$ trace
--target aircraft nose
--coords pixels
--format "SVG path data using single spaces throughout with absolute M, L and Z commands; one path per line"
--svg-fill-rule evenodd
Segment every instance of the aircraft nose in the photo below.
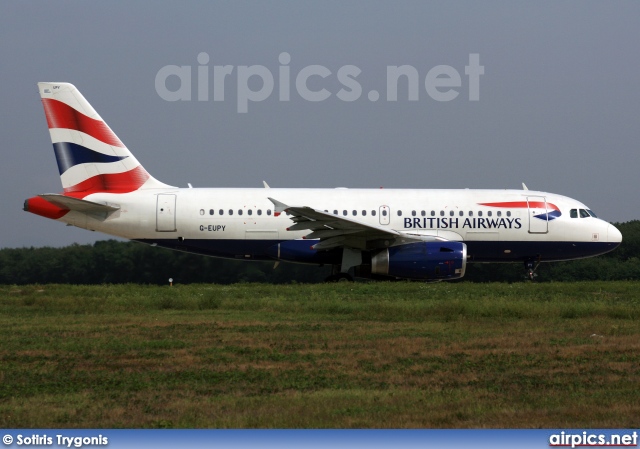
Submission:
M 607 229 L 607 241 L 610 243 L 615 243 L 620 244 L 622 240 L 622 235 L 620 231 L 614 226 L 610 224 Z

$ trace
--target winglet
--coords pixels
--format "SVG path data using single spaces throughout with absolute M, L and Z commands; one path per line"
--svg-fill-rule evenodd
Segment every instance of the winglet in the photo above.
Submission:
M 285 212 L 289 207 L 289 206 L 270 197 L 267 198 L 275 205 L 274 214 L 277 218 L 282 212 Z

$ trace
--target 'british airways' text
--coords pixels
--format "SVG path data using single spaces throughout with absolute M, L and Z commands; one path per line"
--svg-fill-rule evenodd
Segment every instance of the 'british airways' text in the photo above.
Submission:
M 404 228 L 440 229 L 520 229 L 522 226 L 520 218 L 465 218 L 463 222 L 461 218 L 447 218 L 425 217 L 421 218 L 415 217 L 408 217 L 404 219 Z

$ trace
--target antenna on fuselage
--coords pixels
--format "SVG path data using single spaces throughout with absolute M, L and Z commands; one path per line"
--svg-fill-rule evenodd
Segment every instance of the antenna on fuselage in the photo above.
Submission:
M 522 184 L 523 190 L 529 190 L 525 183 L 523 182 Z
M 263 180 L 263 182 L 264 188 L 269 189 L 270 187 L 267 183 L 267 182 Z

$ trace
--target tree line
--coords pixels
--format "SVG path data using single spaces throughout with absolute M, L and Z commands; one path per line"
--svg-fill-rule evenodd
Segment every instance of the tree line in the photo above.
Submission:
M 288 263 L 258 262 L 251 262 L 220 259 L 173 251 L 134 242 L 125 242 L 106 240 L 87 245 L 75 244 L 60 248 L 43 247 L 39 248 L 10 248 L 0 249 L 0 284 L 33 284 L 58 283 L 81 284 L 124 283 L 166 284 L 171 277 L 175 283 L 209 283 L 228 284 L 242 282 L 287 283 L 295 282 L 304 283 L 322 282 L 330 273 L 330 268 Z M 574 261 L 541 264 L 537 271 L 539 281 L 618 280 L 640 280 L 640 219 L 628 222 L 615 224 L 623 235 L 623 242 L 615 251 L 598 257 Z M 524 269 L 522 263 L 508 264 L 467 264 L 467 273 L 463 281 L 482 282 L 498 281 L 517 282 L 524 279 Z

